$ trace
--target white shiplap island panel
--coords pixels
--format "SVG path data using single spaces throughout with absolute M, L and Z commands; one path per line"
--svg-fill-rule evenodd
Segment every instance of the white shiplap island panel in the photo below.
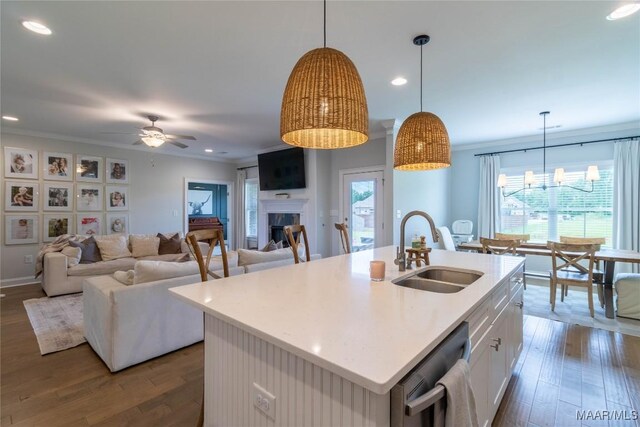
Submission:
M 389 393 L 382 395 L 376 394 L 366 389 L 238 328 L 211 316 L 206 316 L 205 327 L 205 405 L 205 426 L 267 426 L 345 426 L 380 427 L 389 425 Z M 275 419 L 267 417 L 253 405 L 254 391 L 254 382 L 276 396 Z

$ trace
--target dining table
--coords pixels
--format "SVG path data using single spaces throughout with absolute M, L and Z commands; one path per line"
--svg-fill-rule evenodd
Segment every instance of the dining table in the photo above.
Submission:
M 617 262 L 640 264 L 640 252 L 631 250 L 602 248 L 595 252 L 594 261 L 603 263 L 603 288 L 605 308 L 605 314 L 607 318 L 615 318 L 615 310 L 613 300 L 614 269 Z M 547 247 L 545 243 L 525 242 L 515 249 L 517 255 L 551 256 L 551 250 Z M 470 241 L 458 245 L 459 250 L 482 252 L 483 250 L 482 244 L 478 241 Z

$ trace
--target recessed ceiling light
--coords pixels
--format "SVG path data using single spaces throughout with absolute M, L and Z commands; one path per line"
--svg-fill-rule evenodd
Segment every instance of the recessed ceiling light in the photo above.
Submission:
M 391 84 L 395 86 L 399 86 L 403 85 L 407 83 L 407 79 L 406 79 L 402 77 L 397 77 L 391 81 Z
M 205 152 L 210 153 L 214 152 L 213 151 L 213 149 L 205 149 Z
M 53 33 L 52 32 L 49 28 L 42 24 L 38 22 L 34 21 L 23 21 L 22 24 L 25 28 L 29 30 L 38 34 L 45 35 L 50 35 Z
M 18 121 L 20 120 L 16 117 L 5 115 L 6 116 L 2 116 L 2 119 L 9 121 Z
M 628 16 L 640 10 L 640 3 L 632 3 L 630 4 L 624 5 L 618 8 L 606 17 L 607 20 L 617 20 Z

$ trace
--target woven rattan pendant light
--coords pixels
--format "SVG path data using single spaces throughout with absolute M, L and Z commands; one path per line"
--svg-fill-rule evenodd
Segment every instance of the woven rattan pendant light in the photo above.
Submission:
M 435 114 L 422 111 L 423 96 L 422 81 L 422 48 L 431 39 L 426 35 L 419 35 L 412 40 L 414 44 L 420 46 L 421 51 L 420 70 L 420 112 L 412 114 L 404 121 L 399 130 L 394 151 L 394 169 L 412 171 L 439 169 L 449 167 L 451 163 L 450 142 L 446 128 L 441 120 Z
M 303 55 L 293 69 L 284 92 L 281 111 L 280 134 L 283 141 L 290 145 L 306 148 L 323 149 L 347 148 L 365 143 L 368 139 L 368 110 L 362 81 L 354 64 L 347 56 L 338 50 L 326 47 L 326 0 L 324 0 L 324 47 L 312 50 Z

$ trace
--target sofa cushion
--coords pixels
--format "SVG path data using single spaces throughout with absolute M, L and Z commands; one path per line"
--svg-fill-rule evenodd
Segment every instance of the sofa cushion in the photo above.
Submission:
M 73 247 L 77 247 L 81 249 L 81 253 L 80 264 L 88 264 L 97 262 L 102 261 L 100 250 L 97 245 L 96 241 L 93 236 L 92 236 L 82 241 L 76 241 L 70 240 L 69 245 Z
M 181 263 L 158 261 L 139 261 L 135 263 L 134 271 L 135 271 L 133 284 L 138 284 L 173 278 L 199 274 L 199 268 L 197 262 L 191 261 Z
M 119 270 L 129 270 L 133 268 L 136 262 L 135 258 L 127 257 L 129 258 L 120 258 L 115 260 L 105 261 L 88 264 L 81 264 L 67 269 L 67 274 L 70 276 L 83 276 L 106 275 L 110 275 Z
M 147 256 L 136 258 L 139 260 L 162 261 L 171 262 L 183 262 L 191 260 L 189 254 L 183 253 L 179 253 L 175 254 L 169 254 L 159 255 Z
M 103 261 L 107 261 L 122 258 L 131 257 L 132 255 L 128 247 L 128 238 L 124 235 L 116 235 L 102 236 L 96 237 L 96 242 L 100 250 L 100 253 Z
M 133 257 L 138 258 L 138 257 L 153 256 L 158 255 L 159 253 L 160 238 L 155 236 L 143 235 L 130 235 L 129 239 L 131 243 L 132 253 Z
M 238 265 L 242 266 L 286 259 L 290 258 L 293 259 L 293 255 L 290 248 L 285 248 L 283 249 L 278 249 L 268 252 L 257 251 L 244 249 L 238 249 Z
M 174 236 L 168 237 L 163 234 L 159 233 L 156 235 L 159 239 L 159 245 L 158 254 L 160 255 L 181 253 L 181 242 L 182 240 L 178 232 L 173 235 Z
M 82 251 L 80 247 L 67 246 L 62 249 L 61 253 L 67 257 L 67 267 L 73 267 L 79 264 L 80 262 Z

